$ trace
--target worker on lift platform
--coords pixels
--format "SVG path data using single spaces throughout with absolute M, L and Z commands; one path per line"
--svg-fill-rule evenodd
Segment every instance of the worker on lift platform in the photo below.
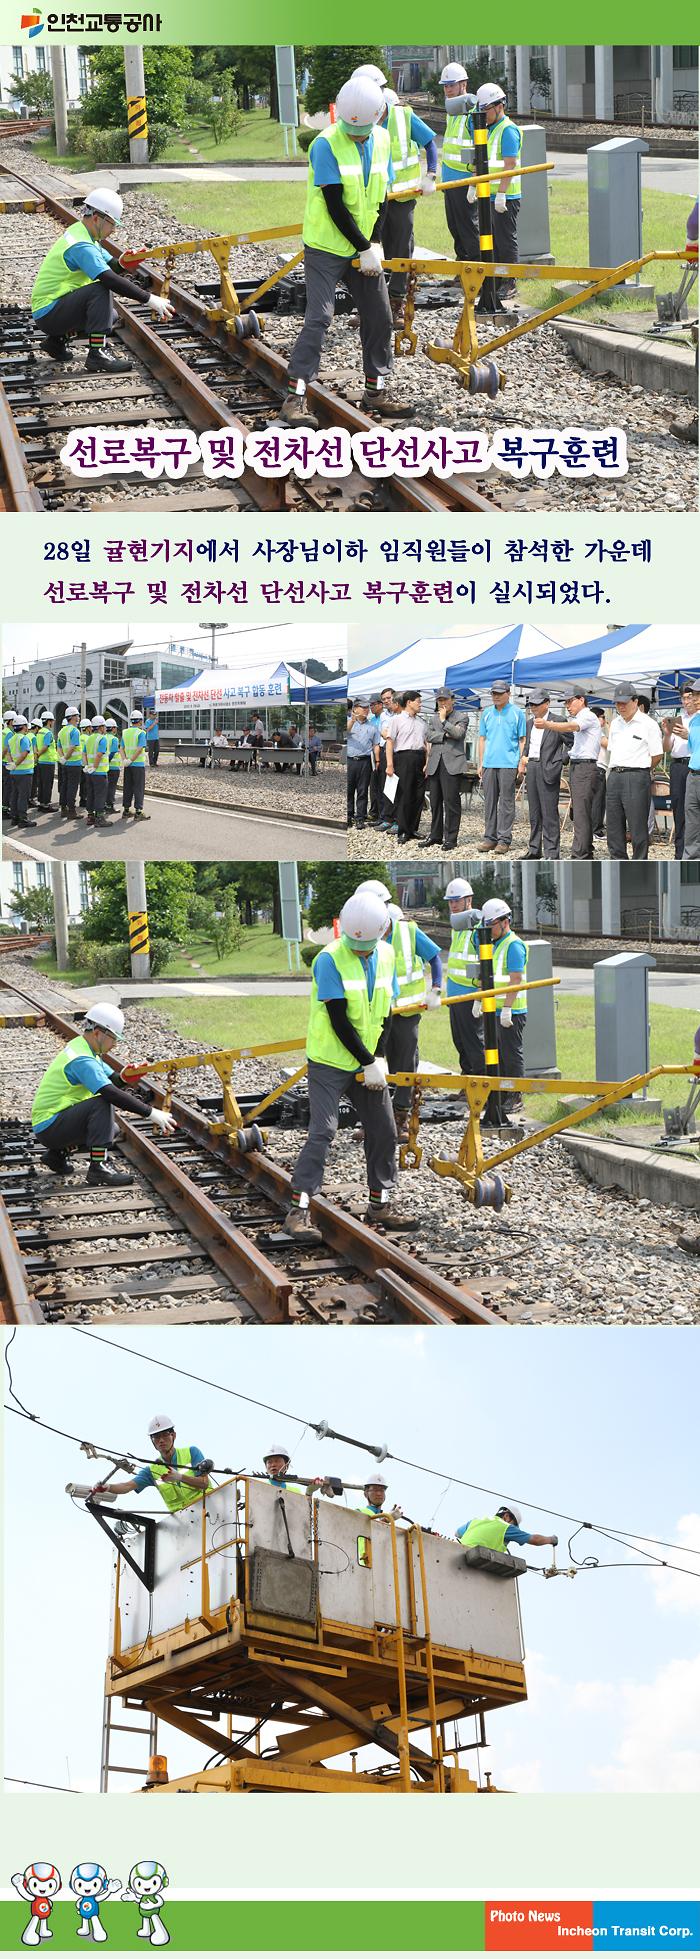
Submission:
M 505 1552 L 514 1544 L 520 1546 L 557 1546 L 559 1537 L 526 1532 L 522 1528 L 522 1513 L 516 1504 L 510 1501 L 500 1507 L 495 1516 L 474 1519 L 459 1527 L 455 1534 L 459 1543 L 467 1547 L 483 1547 L 500 1552 Z
M 93 1499 L 134 1493 L 140 1494 L 147 1488 L 156 1487 L 169 1512 L 177 1512 L 194 1503 L 214 1487 L 209 1480 L 207 1464 L 201 1451 L 193 1445 L 176 1449 L 176 1430 L 170 1415 L 157 1415 L 150 1421 L 148 1432 L 157 1453 L 156 1462 L 141 1468 L 133 1478 L 118 1484 L 97 1483 L 92 1490 Z
M 396 1505 L 389 1510 L 385 1510 L 384 1506 L 388 1487 L 386 1479 L 381 1472 L 374 1472 L 364 1487 L 365 1504 L 358 1506 L 362 1514 L 387 1521 L 391 1519 L 398 1521 L 404 1516 L 400 1506 Z

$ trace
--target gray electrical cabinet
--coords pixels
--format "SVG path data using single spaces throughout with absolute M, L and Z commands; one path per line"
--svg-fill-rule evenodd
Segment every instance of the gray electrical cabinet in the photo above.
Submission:
M 554 989 L 549 986 L 527 994 L 527 1012 L 524 1040 L 524 1063 L 526 1075 L 556 1077 L 559 1073 L 557 1061 Z M 546 941 L 528 941 L 527 981 L 551 979 L 553 967 L 551 946 Z
M 521 188 L 521 204 L 518 222 L 519 257 L 522 262 L 553 262 L 550 241 L 549 206 L 548 199 L 549 172 L 541 171 L 531 177 L 523 176 Z M 533 124 L 523 126 L 521 160 L 523 168 L 546 162 L 546 133 L 543 127 Z
M 644 138 L 613 138 L 588 149 L 588 199 L 589 265 L 605 267 L 621 265 L 642 255 L 642 194 L 641 159 L 650 147 Z
M 302 930 L 299 894 L 298 867 L 296 861 L 280 861 L 278 872 L 282 936 L 285 940 L 302 942 Z
M 296 128 L 298 124 L 298 109 L 295 62 L 295 49 L 293 45 L 277 45 L 275 49 L 279 121 L 281 125 Z
M 629 952 L 616 955 L 596 963 L 594 971 L 596 1077 L 599 1081 L 623 1081 L 649 1068 L 649 1016 L 648 977 L 656 962 L 650 954 Z

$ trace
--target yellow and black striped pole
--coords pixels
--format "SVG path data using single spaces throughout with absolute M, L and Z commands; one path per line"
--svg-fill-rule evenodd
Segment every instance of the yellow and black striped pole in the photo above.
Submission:
M 124 48 L 124 73 L 130 162 L 135 165 L 144 165 L 148 163 L 148 129 L 143 47 L 139 45 L 129 45 Z
M 496 998 L 493 988 L 493 943 L 489 926 L 478 926 L 476 935 L 478 944 L 480 967 L 480 980 L 482 992 L 485 1075 L 498 1078 L 500 1071 L 500 1064 L 498 1044 L 498 1023 L 496 1009 Z M 496 1092 L 493 1098 L 497 1105 L 499 1121 L 501 1115 L 500 1098 Z
M 148 915 L 146 911 L 129 912 L 129 945 L 132 956 L 136 954 L 149 954 L 150 950 Z
M 127 119 L 128 135 L 130 140 L 140 138 L 148 139 L 148 125 L 146 99 L 144 95 L 127 97 Z
M 477 185 L 477 209 L 481 264 L 493 265 L 495 261 L 491 208 L 491 188 L 488 159 L 488 134 L 485 111 L 475 109 L 473 113 L 473 131 Z M 482 284 L 480 302 L 483 309 L 495 313 L 496 307 L 495 280 L 489 279 Z

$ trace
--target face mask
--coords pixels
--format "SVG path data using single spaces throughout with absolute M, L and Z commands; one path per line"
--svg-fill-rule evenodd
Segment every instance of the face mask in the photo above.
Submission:
M 469 107 L 469 99 L 466 93 L 455 96 L 445 97 L 445 106 L 448 117 L 454 115 L 460 115 L 466 113 Z
M 342 934 L 343 942 L 348 949 L 361 956 L 368 957 L 376 950 L 376 940 L 367 942 L 363 942 L 351 941 L 346 934 Z
M 352 139 L 364 142 L 368 139 L 372 132 L 373 125 L 356 125 L 347 123 L 341 119 L 339 121 L 339 127 L 344 134 Z

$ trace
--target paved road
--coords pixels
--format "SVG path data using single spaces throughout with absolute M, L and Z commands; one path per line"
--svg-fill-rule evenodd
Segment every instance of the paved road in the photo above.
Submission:
M 306 162 L 302 169 L 281 161 L 277 165 L 255 168 L 250 165 L 203 165 L 190 170 L 185 166 L 175 169 L 157 165 L 146 170 L 128 166 L 116 166 L 113 173 L 121 189 L 140 184 L 229 182 L 233 184 L 244 182 L 273 183 L 284 182 L 304 185 Z M 642 183 L 644 189 L 677 192 L 693 200 L 697 194 L 697 163 L 692 159 L 656 157 L 642 158 Z M 585 182 L 587 175 L 587 158 L 585 153 L 551 152 L 547 156 L 555 166 L 554 178 L 558 181 Z M 73 187 L 86 190 L 105 174 L 99 171 L 84 173 L 70 180 Z
M 652 1006 L 657 1005 L 691 1008 L 697 1010 L 700 1021 L 700 975 L 680 970 L 675 972 L 650 973 L 650 1001 Z M 555 972 L 562 982 L 556 991 L 560 995 L 592 997 L 594 977 L 592 969 L 583 969 L 555 966 Z M 611 956 L 614 949 L 611 941 Z
M 36 827 L 21 833 L 8 831 L 3 848 L 5 856 L 56 857 L 62 860 L 87 862 L 136 860 L 151 861 L 178 860 L 203 862 L 237 860 L 345 859 L 346 833 L 295 822 L 288 823 L 217 806 L 195 806 L 170 796 L 151 801 L 148 823 L 121 818 L 100 829 L 88 829 L 85 821 L 65 822 L 56 815 L 38 821 Z

